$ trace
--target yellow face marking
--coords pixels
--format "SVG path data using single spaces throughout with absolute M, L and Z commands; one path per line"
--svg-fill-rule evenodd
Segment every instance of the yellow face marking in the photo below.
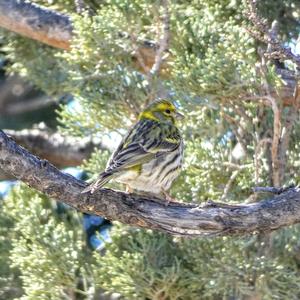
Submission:
M 150 120 L 159 121 L 158 122 L 162 120 L 161 115 L 164 116 L 165 119 L 170 120 L 174 123 L 175 121 L 174 117 L 174 113 L 176 113 L 176 109 L 174 105 L 170 102 L 162 100 L 162 101 L 155 102 L 149 105 L 139 116 L 139 120 L 142 119 L 146 119 Z
M 164 111 L 168 109 L 172 112 L 176 110 L 175 109 L 174 105 L 173 105 L 170 103 L 166 103 L 162 102 L 164 103 L 159 103 L 157 107 L 156 106 L 157 110 L 162 111 Z
M 143 119 L 141 118 L 148 119 L 158 121 L 159 121 L 159 119 L 155 117 L 151 111 L 145 111 L 141 113 L 139 117 L 139 119 Z

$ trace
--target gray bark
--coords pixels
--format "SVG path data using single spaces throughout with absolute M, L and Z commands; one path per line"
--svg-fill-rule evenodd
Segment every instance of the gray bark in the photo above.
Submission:
M 27 1 L 21 0 L 0 0 L 0 26 L 16 33 L 41 42 L 54 47 L 66 50 L 70 50 L 70 44 L 73 34 L 73 26 L 71 18 L 68 16 Z M 151 68 L 155 60 L 156 49 L 154 43 L 147 41 L 140 42 L 138 49 L 139 55 L 141 55 L 145 64 L 150 68 Z M 138 69 L 142 69 L 137 60 L 136 54 L 134 54 L 132 58 Z M 125 38 L 129 38 L 128 34 L 121 33 L 119 34 Z
M 5 133 L 14 138 L 16 142 L 27 149 L 35 155 L 39 156 L 40 158 L 48 160 L 59 168 L 80 166 L 84 159 L 88 159 L 94 150 L 96 148 L 104 150 L 111 150 L 107 146 L 103 145 L 100 141 L 96 141 L 89 138 L 76 138 L 64 136 L 58 132 L 53 132 L 46 128 L 35 128 L 31 129 L 26 129 L 19 131 L 9 130 L 5 130 Z M 12 178 L 7 173 L 1 172 L 1 166 L 0 168 L 0 180 Z
M 103 216 L 111 220 L 116 220 L 130 225 L 158 230 L 176 235 L 188 236 L 245 234 L 271 231 L 286 226 L 300 222 L 300 189 L 294 188 L 283 190 L 280 194 L 257 203 L 234 205 L 215 203 L 211 203 L 201 206 L 194 204 L 187 204 L 176 202 L 170 203 L 168 207 L 160 200 L 134 194 L 130 194 L 109 189 L 102 189 L 93 195 L 80 193 L 88 184 L 61 172 L 47 161 L 39 159 L 20 146 L 0 130 L 0 167 L 6 172 L 46 195 L 63 202 L 82 212 Z
M 0 26 L 22 35 L 42 42 L 57 48 L 69 49 L 70 43 L 72 36 L 72 25 L 70 17 L 26 1 L 18 0 L 0 0 Z

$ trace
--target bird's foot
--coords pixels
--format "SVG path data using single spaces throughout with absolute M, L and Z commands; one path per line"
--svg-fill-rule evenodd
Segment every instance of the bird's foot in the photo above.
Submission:
M 134 190 L 128 185 L 126 185 L 126 193 L 130 194 L 134 192 Z
M 170 202 L 176 202 L 177 200 L 171 196 L 165 191 L 162 191 L 162 193 L 164 196 L 166 202 L 165 205 L 168 206 Z

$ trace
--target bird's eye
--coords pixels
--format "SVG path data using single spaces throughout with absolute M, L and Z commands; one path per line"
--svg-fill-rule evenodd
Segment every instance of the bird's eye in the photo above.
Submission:
M 164 111 L 168 114 L 170 114 L 172 112 L 168 109 L 167 109 Z

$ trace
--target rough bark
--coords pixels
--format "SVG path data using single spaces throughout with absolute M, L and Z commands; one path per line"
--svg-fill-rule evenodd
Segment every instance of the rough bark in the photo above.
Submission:
M 47 159 L 48 160 L 59 168 L 68 167 L 74 167 L 80 165 L 83 161 L 85 159 L 89 158 L 95 148 L 106 149 L 109 149 L 99 141 L 95 141 L 88 138 L 73 138 L 64 136 L 57 132 L 53 132 L 48 129 L 33 128 L 35 129 L 27 129 L 19 131 L 9 130 L 5 130 L 6 134 L 14 138 L 17 143 L 26 148 L 31 152 L 43 159 Z M 0 172 L 0 180 L 11 178 L 7 173 Z
M 45 8 L 33 3 L 22 0 L 0 0 L 0 26 L 16 33 L 41 42 L 54 47 L 66 50 L 70 50 L 70 44 L 73 34 L 73 27 L 71 18 L 64 14 Z M 139 47 L 137 51 L 142 58 L 145 64 L 149 68 L 151 68 L 155 61 L 156 47 L 152 42 L 144 41 Z M 136 55 L 134 54 L 132 58 L 135 63 L 137 69 L 142 71 L 143 69 L 139 63 Z M 124 35 L 124 38 L 128 38 L 128 35 Z
M 59 200 L 82 212 L 103 216 L 111 220 L 116 220 L 130 225 L 159 230 L 176 235 L 189 236 L 246 234 L 258 232 L 266 232 L 300 222 L 300 188 L 290 188 L 271 198 L 255 203 L 240 205 L 232 205 L 216 203 L 210 203 L 203 206 L 174 202 L 165 207 L 165 203 L 157 199 L 149 198 L 135 194 L 127 194 L 123 192 L 106 189 L 102 189 L 93 195 L 80 193 L 86 187 L 86 183 L 61 172 L 46 160 L 41 160 L 18 145 L 0 129 L 0 166 L 3 170 L 48 196 Z
M 69 49 L 72 36 L 72 24 L 69 16 L 64 15 L 29 2 L 17 0 L 0 0 L 0 26 L 17 33 L 57 48 Z

